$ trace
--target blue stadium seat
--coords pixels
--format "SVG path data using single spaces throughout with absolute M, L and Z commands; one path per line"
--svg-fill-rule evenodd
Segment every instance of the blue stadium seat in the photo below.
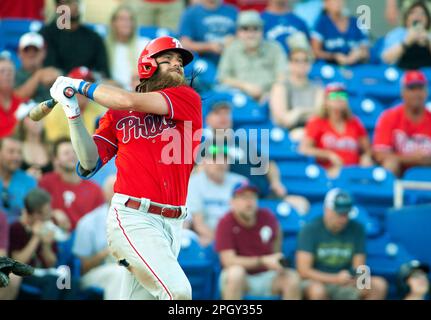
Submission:
M 384 35 L 376 40 L 374 44 L 370 49 L 370 58 L 369 63 L 372 64 L 381 64 L 383 63 L 381 57 L 381 56 L 383 49 L 385 39 Z
M 367 237 L 371 238 L 379 236 L 383 232 L 382 226 L 378 219 L 369 215 L 368 211 L 364 207 L 360 205 L 355 205 L 353 209 L 349 215 L 351 219 L 360 223 L 364 226 Z M 311 205 L 310 209 L 308 213 L 305 217 L 306 221 L 308 222 L 314 219 L 323 215 L 323 203 L 318 203 Z
M 202 299 L 211 299 L 213 295 L 213 262 L 205 249 L 200 246 L 198 240 L 192 232 L 188 230 L 183 230 L 183 237 L 181 243 L 181 248 L 178 260 L 191 284 L 192 288 L 193 299 L 201 300 Z
M 338 66 L 321 61 L 316 61 L 312 66 L 309 76 L 310 79 L 315 82 L 319 82 L 324 85 L 331 82 L 344 82 L 345 79 Z
M 138 36 L 142 38 L 148 39 L 148 41 L 155 38 L 163 36 L 169 36 L 176 37 L 176 35 L 172 30 L 155 26 L 140 26 L 138 29 Z
M 185 69 L 185 74 L 189 79 L 192 75 L 196 75 L 193 86 L 198 90 L 196 91 L 202 92 L 212 90 L 214 86 L 217 82 L 216 75 L 217 71 L 217 67 L 214 63 L 210 61 L 200 57 L 196 53 L 194 59 Z
M 417 259 L 431 265 L 431 235 L 430 231 L 431 221 L 431 204 L 426 205 L 409 206 L 399 209 L 389 209 L 386 218 L 386 230 L 390 233 L 392 238 L 398 242 L 403 244 Z
M 108 33 L 108 26 L 104 24 L 98 24 L 90 23 L 86 23 L 85 26 L 89 28 L 101 36 L 103 39 L 107 37 Z
M 241 126 L 245 124 L 252 124 L 251 129 L 257 123 L 264 123 L 267 119 L 267 110 L 263 107 L 259 105 L 256 101 L 247 95 L 238 90 L 232 89 L 224 89 L 220 88 L 220 89 L 207 92 L 202 95 L 203 104 L 207 100 L 208 103 L 214 99 L 219 101 L 224 100 L 229 101 L 233 107 L 232 114 L 233 121 L 236 128 Z
M 7 49 L 13 51 L 17 50 L 20 37 L 25 33 L 30 32 L 38 32 L 44 24 L 40 20 L 23 19 L 2 19 L 0 22 L 0 50 Z
M 349 98 L 349 104 L 353 114 L 360 118 L 360 119 L 364 125 L 368 132 L 372 132 L 374 129 L 377 121 L 380 115 L 384 109 L 383 105 L 378 101 L 374 99 L 370 98 L 366 98 L 361 96 L 354 96 Z
M 379 237 L 370 239 L 367 239 L 366 248 L 366 255 L 367 253 L 366 264 L 370 267 L 372 275 L 377 275 L 385 277 L 388 281 L 395 281 L 399 269 L 402 264 L 411 260 L 414 258 L 401 243 L 394 242 L 389 235 L 386 233 Z
M 60 242 L 57 242 L 57 266 L 68 265 L 71 270 L 72 276 L 79 279 L 81 275 L 81 267 L 80 260 L 74 256 L 72 251 L 76 233 L 72 232 L 68 240 Z
M 290 162 L 286 169 L 283 169 L 282 176 L 282 181 L 287 188 L 290 194 L 295 194 L 305 196 L 310 202 L 322 201 L 327 192 L 331 186 L 331 182 L 328 178 L 324 169 L 317 164 L 312 164 L 301 162 Z
M 352 68 L 353 76 L 351 80 L 347 82 L 347 88 L 349 92 L 355 95 L 378 99 L 380 101 L 385 104 L 391 103 L 400 97 L 400 82 L 403 72 L 396 67 L 384 65 L 358 65 Z
M 403 180 L 429 182 L 431 181 L 431 167 L 412 167 L 405 172 L 403 176 Z M 431 203 L 431 190 L 405 190 L 405 204 L 416 204 Z
M 370 214 L 382 217 L 385 213 L 387 208 L 392 206 L 393 202 L 393 189 L 395 178 L 393 174 L 382 167 L 369 167 L 349 166 L 342 169 L 338 178 L 335 182 L 336 186 L 347 190 L 351 192 L 355 199 L 356 203 L 360 204 L 367 208 L 367 209 Z

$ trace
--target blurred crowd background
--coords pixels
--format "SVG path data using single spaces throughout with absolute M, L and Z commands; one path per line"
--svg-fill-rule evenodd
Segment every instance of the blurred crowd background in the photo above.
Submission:
M 89 181 L 80 180 L 75 171 L 77 159 L 69 139 L 68 123 L 61 108 L 56 107 L 43 121 L 35 122 L 26 117 L 35 104 L 50 98 L 49 88 L 60 75 L 134 90 L 140 81 L 136 68 L 138 56 L 148 41 L 159 36 L 175 36 L 195 54 L 195 60 L 184 69 L 202 98 L 205 130 L 199 162 L 190 180 L 187 204 L 189 217 L 186 223 L 179 261 L 191 281 L 194 299 L 429 299 L 430 229 L 431 221 L 431 103 L 429 95 L 431 75 L 431 1 L 403 0 L 190 0 L 1 0 L 0 10 L 0 255 L 7 255 L 38 268 L 35 275 L 24 279 L 13 277 L 9 288 L 0 290 L 0 299 L 116 299 L 124 270 L 109 254 L 105 232 L 107 211 L 112 197 L 116 171 L 115 158 Z M 106 109 L 85 97 L 78 96 L 82 117 L 89 132 L 93 133 Z M 369 266 L 371 289 L 357 290 L 360 265 Z M 58 266 L 67 266 L 72 276 L 66 283 L 70 289 L 58 290 L 58 280 L 67 270 Z M 227 129 L 246 129 L 245 144 Z M 265 174 L 253 174 L 253 170 L 264 167 Z

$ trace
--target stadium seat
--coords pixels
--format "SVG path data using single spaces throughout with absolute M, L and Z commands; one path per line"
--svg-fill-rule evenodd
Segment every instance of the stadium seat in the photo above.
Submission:
M 361 120 L 368 132 L 373 132 L 377 121 L 380 115 L 384 109 L 383 105 L 378 101 L 374 99 L 370 98 L 361 97 L 353 96 L 355 97 L 350 97 L 349 102 L 350 107 L 352 112 L 356 116 Z
M 28 32 L 38 32 L 42 28 L 43 24 L 40 20 L 22 19 L 2 19 L 0 22 L 0 50 L 7 49 L 13 51 L 17 51 L 18 47 L 19 40 L 22 35 Z
M 404 200 L 405 205 L 411 204 L 412 205 L 416 204 L 431 203 L 431 190 L 406 190 L 404 194 Z M 403 176 L 403 180 L 412 181 L 431 182 L 431 167 L 414 167 L 407 169 Z
M 360 205 L 355 205 L 353 209 L 349 214 L 349 218 L 360 223 L 364 226 L 367 236 L 371 238 L 379 236 L 383 232 L 381 224 L 378 219 L 369 215 L 368 211 L 364 207 Z M 317 203 L 312 205 L 311 205 L 310 209 L 307 215 L 304 216 L 307 222 L 314 220 L 314 219 L 323 215 L 323 203 Z
M 393 192 L 395 177 L 392 173 L 386 170 L 382 167 L 370 167 L 348 166 L 342 169 L 338 178 L 334 182 L 337 187 L 343 188 L 351 192 L 355 199 L 356 203 L 360 204 L 367 208 L 367 209 L 370 214 L 382 217 L 385 213 L 387 208 L 392 206 L 393 202 Z
M 202 92 L 212 90 L 214 86 L 217 82 L 216 77 L 217 70 L 217 66 L 212 62 L 198 56 L 198 55 L 194 54 L 195 56 L 194 60 L 185 68 L 185 74 L 189 79 L 192 75 L 196 76 L 194 80 L 194 84 L 193 87 L 195 87 L 197 91 Z
M 211 299 L 213 295 L 213 262 L 209 256 L 208 258 L 208 253 L 205 249 L 201 247 L 196 236 L 192 231 L 184 230 L 181 244 L 181 248 L 178 260 L 190 282 L 192 289 L 193 299 L 201 300 L 202 299 Z
M 370 49 L 370 56 L 369 63 L 372 64 L 376 65 L 381 64 L 383 63 L 381 57 L 382 52 L 384 44 L 385 39 L 384 35 L 376 40 L 374 44 Z
M 366 253 L 367 255 L 366 262 L 370 269 L 372 275 L 377 275 L 385 277 L 389 281 L 394 281 L 401 265 L 406 262 L 410 261 L 414 258 L 401 243 L 395 242 L 392 240 L 388 233 L 386 233 L 376 238 L 367 239 L 366 248 Z
M 103 24 L 100 24 L 86 23 L 85 26 L 96 32 L 98 34 L 104 39 L 107 37 L 108 33 L 109 30 L 107 25 Z
M 409 206 L 399 209 L 389 209 L 386 218 L 386 229 L 393 239 L 402 244 L 419 260 L 431 265 L 431 240 L 430 225 L 431 227 L 431 204 L 426 205 Z
M 347 82 L 347 90 L 354 95 L 377 99 L 384 104 L 389 104 L 399 98 L 400 94 L 400 80 L 402 76 L 402 71 L 396 67 L 384 65 L 357 65 L 351 69 L 353 73 L 352 80 Z
M 331 182 L 328 178 L 324 169 L 317 164 L 312 164 L 301 162 L 290 162 L 282 172 L 282 181 L 287 188 L 290 194 L 302 195 L 312 202 L 322 201 L 327 192 L 331 186 Z
M 344 82 L 345 79 L 340 70 L 338 66 L 321 61 L 316 61 L 312 66 L 309 76 L 310 80 L 321 83 L 324 85 L 331 82 Z

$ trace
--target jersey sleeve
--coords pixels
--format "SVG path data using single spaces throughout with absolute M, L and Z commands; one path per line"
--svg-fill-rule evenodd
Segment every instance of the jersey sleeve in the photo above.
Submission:
M 98 151 L 99 158 L 95 168 L 91 171 L 84 171 L 79 162 L 78 161 L 77 168 L 77 172 L 80 177 L 84 179 L 89 179 L 95 175 L 100 169 L 104 165 L 113 157 L 116 155 L 118 147 L 117 146 L 117 139 L 115 133 L 113 120 L 112 115 L 110 111 L 107 111 L 102 117 L 99 122 L 99 126 L 94 135 L 93 134 L 93 139 L 97 147 Z
M 378 121 L 374 133 L 373 146 L 373 150 L 378 151 L 392 151 L 393 148 L 392 143 L 392 122 L 390 110 L 383 112 Z
M 179 87 L 175 87 L 164 89 L 159 91 L 165 99 L 167 103 L 168 107 L 168 118 L 173 120 L 188 121 L 196 122 L 202 125 L 202 108 L 201 99 L 199 95 L 191 88 L 187 86 L 181 86 Z

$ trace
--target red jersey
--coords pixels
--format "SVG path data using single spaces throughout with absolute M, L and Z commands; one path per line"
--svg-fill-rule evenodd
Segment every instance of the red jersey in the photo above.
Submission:
M 345 124 L 345 129 L 343 133 L 336 131 L 332 126 L 329 120 L 324 118 L 314 117 L 308 122 L 305 129 L 305 133 L 307 137 L 314 141 L 315 147 L 335 152 L 343 161 L 343 165 L 358 165 L 360 158 L 360 146 L 358 140 L 359 139 L 367 136 L 367 132 L 360 120 L 355 117 L 348 119 Z M 329 162 L 320 160 L 319 159 L 318 163 L 325 167 L 329 167 Z
M 41 180 L 39 182 L 39 186 L 49 192 L 52 198 L 52 209 L 61 209 L 66 213 L 70 220 L 72 225 L 73 230 L 80 218 L 104 203 L 105 201 L 103 193 L 100 187 L 91 181 L 82 180 L 76 184 L 71 184 L 63 181 L 60 175 L 56 172 L 51 172 L 42 176 Z
M 404 106 L 400 105 L 383 112 L 377 123 L 375 130 L 373 145 L 373 149 L 376 151 L 391 151 L 395 153 L 404 155 L 421 151 L 431 155 L 431 112 L 426 110 L 421 120 L 415 123 L 406 116 Z
M 225 0 L 224 3 L 226 4 L 230 4 L 236 6 L 239 10 L 243 11 L 244 10 L 258 10 L 256 11 L 262 12 L 266 7 L 268 3 L 268 0 Z
M 234 250 L 237 255 L 246 257 L 261 256 L 275 253 L 274 248 L 274 244 L 279 232 L 279 224 L 276 217 L 270 212 L 264 209 L 258 209 L 256 224 L 250 228 L 245 227 L 237 221 L 232 212 L 229 212 L 221 218 L 216 229 L 215 240 L 215 251 L 220 252 L 226 250 Z M 265 267 L 248 272 L 251 274 L 262 272 L 267 270 Z
M 97 145 L 100 159 L 104 165 L 116 154 L 117 178 L 114 187 L 115 192 L 139 198 L 147 198 L 154 202 L 179 206 L 185 204 L 189 178 L 193 167 L 195 156 L 201 140 L 202 118 L 201 98 L 189 85 L 164 89 L 159 91 L 167 101 L 169 113 L 165 116 L 150 114 L 141 112 L 109 110 L 101 119 L 99 126 L 94 135 L 94 140 Z
M 0 11 L 0 19 L 9 18 L 32 19 L 40 20 L 44 20 L 44 10 L 45 0 L 1 0 Z
M 5 110 L 4 105 L 3 107 L 0 103 L 0 138 L 2 138 L 11 135 L 17 123 L 17 120 L 15 116 L 15 112 L 23 101 L 19 98 L 12 94 L 12 98 L 9 110 Z

